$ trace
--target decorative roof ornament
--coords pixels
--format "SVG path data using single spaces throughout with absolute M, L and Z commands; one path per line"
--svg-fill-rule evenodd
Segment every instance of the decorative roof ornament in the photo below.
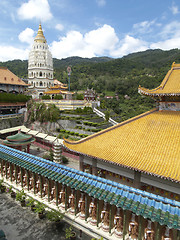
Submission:
M 35 42 L 39 42 L 46 43 L 46 40 L 44 36 L 41 24 L 40 22 L 38 32 L 34 40 Z

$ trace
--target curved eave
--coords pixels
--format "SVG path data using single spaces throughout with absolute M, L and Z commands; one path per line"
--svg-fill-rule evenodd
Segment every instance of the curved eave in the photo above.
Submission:
M 92 158 L 98 160 L 108 163 L 112 163 L 111 164 L 125 168 L 126 168 L 136 171 L 147 174 L 153 176 L 167 180 L 169 180 L 173 182 L 180 183 L 180 181 L 178 181 L 178 180 L 167 177 L 160 175 L 159 175 L 145 171 L 141 170 L 142 169 L 135 168 L 130 166 L 117 163 L 109 160 L 103 159 L 90 155 L 80 152 L 73 150 L 64 145 L 64 149 L 65 148 L 71 151 L 72 152 L 77 153 L 77 154 Z M 66 140 L 65 138 L 64 141 Z
M 180 96 L 180 93 L 160 93 L 154 92 L 159 89 L 148 90 L 150 89 L 142 88 L 141 85 L 138 89 L 138 93 L 148 96 L 146 95 L 150 96 L 154 96 L 152 97 L 157 96 Z
M 34 137 L 31 141 L 21 142 L 23 143 L 19 142 L 15 143 L 17 142 L 4 142 L 7 140 L 3 141 L 3 145 L 11 147 L 12 145 L 12 147 L 15 146 L 23 146 L 28 145 L 34 142 L 35 142 L 35 138 Z

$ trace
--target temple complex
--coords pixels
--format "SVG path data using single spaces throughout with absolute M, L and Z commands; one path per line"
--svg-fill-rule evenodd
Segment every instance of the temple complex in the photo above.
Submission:
M 37 35 L 34 40 L 34 45 L 33 43 L 32 49 L 29 54 L 28 67 L 28 83 L 30 84 L 29 89 L 29 90 L 34 98 L 39 98 L 39 96 L 43 95 L 43 94 L 47 87 L 53 86 L 53 61 L 51 53 L 49 50 L 47 42 L 44 36 L 41 24 L 39 24 L 39 27 Z
M 67 218 L 72 220 L 75 224 L 89 230 L 92 234 L 95 233 L 105 239 L 115 239 L 158 240 L 162 239 L 171 240 L 180 240 L 180 146 L 179 142 L 180 130 L 180 113 L 179 109 L 180 87 L 180 65 L 174 63 L 171 69 L 168 73 L 160 86 L 152 91 L 139 86 L 139 93 L 146 95 L 150 95 L 158 101 L 159 105 L 157 108 L 109 128 L 76 142 L 67 140 L 64 141 L 64 147 L 72 154 L 79 155 L 79 162 L 80 170 L 76 170 L 63 165 L 46 160 L 4 145 L 0 145 L 0 173 L 5 182 L 19 186 L 37 196 L 60 209 L 64 213 Z M 60 143 L 55 143 L 55 158 L 60 158 Z

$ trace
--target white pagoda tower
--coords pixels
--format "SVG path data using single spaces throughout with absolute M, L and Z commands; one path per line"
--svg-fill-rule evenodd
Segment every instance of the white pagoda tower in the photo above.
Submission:
M 48 87 L 53 86 L 53 62 L 51 53 L 49 50 L 48 45 L 45 38 L 43 33 L 41 24 L 39 24 L 39 27 L 37 35 L 34 40 L 34 45 L 33 43 L 32 49 L 29 54 L 28 67 L 28 83 L 30 84 L 29 89 L 31 91 L 33 98 L 39 98 Z

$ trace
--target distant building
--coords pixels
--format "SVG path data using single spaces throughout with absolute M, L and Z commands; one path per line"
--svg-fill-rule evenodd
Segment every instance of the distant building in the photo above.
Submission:
M 0 67 L 0 93 L 4 92 L 6 93 L 23 94 L 28 86 L 28 84 L 27 84 L 18 77 L 13 73 L 5 67 Z
M 92 87 L 92 89 L 88 89 L 87 87 L 87 89 L 84 93 L 84 99 L 88 101 L 95 101 L 96 97 L 95 89 L 94 91 Z
M 42 28 L 40 23 L 37 35 L 34 40 L 34 45 L 33 43 L 32 49 L 29 54 L 28 67 L 28 83 L 30 84 L 29 89 L 32 94 L 33 98 L 39 98 L 39 96 L 43 95 L 44 91 L 49 87 L 53 86 L 53 61 L 51 53 L 49 50 L 48 45 L 43 33 Z
M 72 95 L 75 93 L 67 91 L 67 84 L 64 84 L 56 79 L 52 82 L 55 84 L 53 84 L 54 86 L 49 87 L 47 91 L 43 92 L 45 93 L 43 94 L 50 95 L 52 99 L 57 95 L 62 95 L 63 99 L 72 99 Z

